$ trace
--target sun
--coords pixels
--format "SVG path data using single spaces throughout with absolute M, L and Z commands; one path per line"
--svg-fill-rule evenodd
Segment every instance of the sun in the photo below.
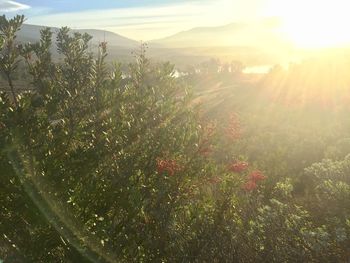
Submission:
M 269 13 L 281 18 L 282 22 L 282 32 L 292 43 L 301 48 L 320 48 L 342 46 L 346 45 L 350 43 L 350 17 L 349 13 L 350 7 L 350 0 L 271 0 L 269 7 Z

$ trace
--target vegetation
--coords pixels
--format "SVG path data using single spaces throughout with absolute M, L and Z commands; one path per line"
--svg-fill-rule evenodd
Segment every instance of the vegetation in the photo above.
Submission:
M 49 29 L 42 29 L 40 43 L 20 45 L 16 42 L 16 34 L 23 22 L 23 17 L 18 16 L 12 19 L 0 18 L 0 70 L 9 88 L 9 92 L 2 92 L 0 102 L 0 218 L 0 258 L 7 262 L 348 262 L 350 254 L 350 156 L 348 107 L 344 107 L 334 111 L 285 105 L 283 96 L 271 100 L 268 75 L 258 91 L 249 85 L 242 89 L 235 86 L 223 91 L 224 96 L 230 93 L 220 106 L 212 105 L 210 100 L 197 104 L 195 95 L 185 82 L 225 80 L 232 84 L 241 74 L 241 65 L 235 64 L 240 69 L 222 72 L 208 70 L 183 79 L 174 77 L 174 67 L 168 63 L 154 64 L 147 59 L 143 45 L 127 72 L 122 72 L 120 64 L 115 64 L 113 72 L 106 66 L 107 42 L 100 43 L 97 57 L 89 52 L 90 35 L 70 32 L 68 28 L 61 28 L 57 35 L 56 44 L 60 58 L 57 63 L 51 58 L 52 34 Z M 22 62 L 30 79 L 31 90 L 18 92 L 12 79 Z

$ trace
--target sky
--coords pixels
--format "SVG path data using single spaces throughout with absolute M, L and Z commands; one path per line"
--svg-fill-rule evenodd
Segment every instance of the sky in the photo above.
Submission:
M 246 0 L 242 1 L 234 0 L 96 0 L 19 0 L 12 1 L 4 0 L 0 0 L 0 13 L 5 13 L 8 17 L 16 13 L 25 14 L 27 18 L 27 23 L 39 25 L 53 26 L 57 27 L 66 26 L 73 28 L 87 28 L 102 29 L 112 31 L 136 40 L 147 40 L 161 38 L 174 34 L 178 32 L 201 26 L 219 26 L 241 20 L 253 19 L 259 15 L 263 9 L 264 5 L 268 0 Z
M 347 27 L 350 23 L 350 16 L 348 12 L 350 8 L 350 0 L 0 0 L 0 14 L 4 13 L 10 17 L 17 13 L 25 15 L 29 24 L 42 25 L 56 27 L 68 26 L 74 29 L 100 29 L 114 32 L 138 41 L 142 40 L 146 41 L 161 38 L 196 27 L 212 26 L 219 26 L 235 22 L 257 21 L 267 17 L 276 17 L 281 20 L 282 30 L 293 41 L 299 45 L 312 47 L 337 45 L 341 43 L 350 43 L 350 32 Z

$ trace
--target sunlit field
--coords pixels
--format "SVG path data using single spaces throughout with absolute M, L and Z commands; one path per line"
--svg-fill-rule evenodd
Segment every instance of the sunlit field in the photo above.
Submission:
M 0 262 L 211 262 L 350 262 L 350 38 L 348 8 L 350 4 L 346 0 L 305 1 L 249 0 L 163 1 L 151 0 L 86 2 L 82 1 L 0 0 L 0 78 Z

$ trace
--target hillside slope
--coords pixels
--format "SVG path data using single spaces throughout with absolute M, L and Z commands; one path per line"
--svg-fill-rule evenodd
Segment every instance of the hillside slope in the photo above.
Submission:
M 96 43 L 104 41 L 107 41 L 110 46 L 129 47 L 134 48 L 139 44 L 138 42 L 112 32 L 102 30 L 88 29 L 80 29 L 71 31 L 76 32 L 87 33 L 93 37 L 92 43 Z M 40 30 L 44 28 L 44 26 L 41 26 L 25 24 L 19 32 L 18 37 L 19 40 L 25 42 L 33 42 L 37 41 L 40 37 Z M 59 28 L 51 28 L 54 33 L 54 38 Z
M 244 46 L 264 48 L 271 47 L 269 48 L 284 47 L 288 45 L 286 40 L 282 36 L 280 32 L 280 21 L 273 19 L 267 19 L 267 20 L 245 23 L 234 23 L 217 27 L 200 27 L 181 32 L 169 37 L 152 41 L 151 43 L 169 47 L 214 47 Z

